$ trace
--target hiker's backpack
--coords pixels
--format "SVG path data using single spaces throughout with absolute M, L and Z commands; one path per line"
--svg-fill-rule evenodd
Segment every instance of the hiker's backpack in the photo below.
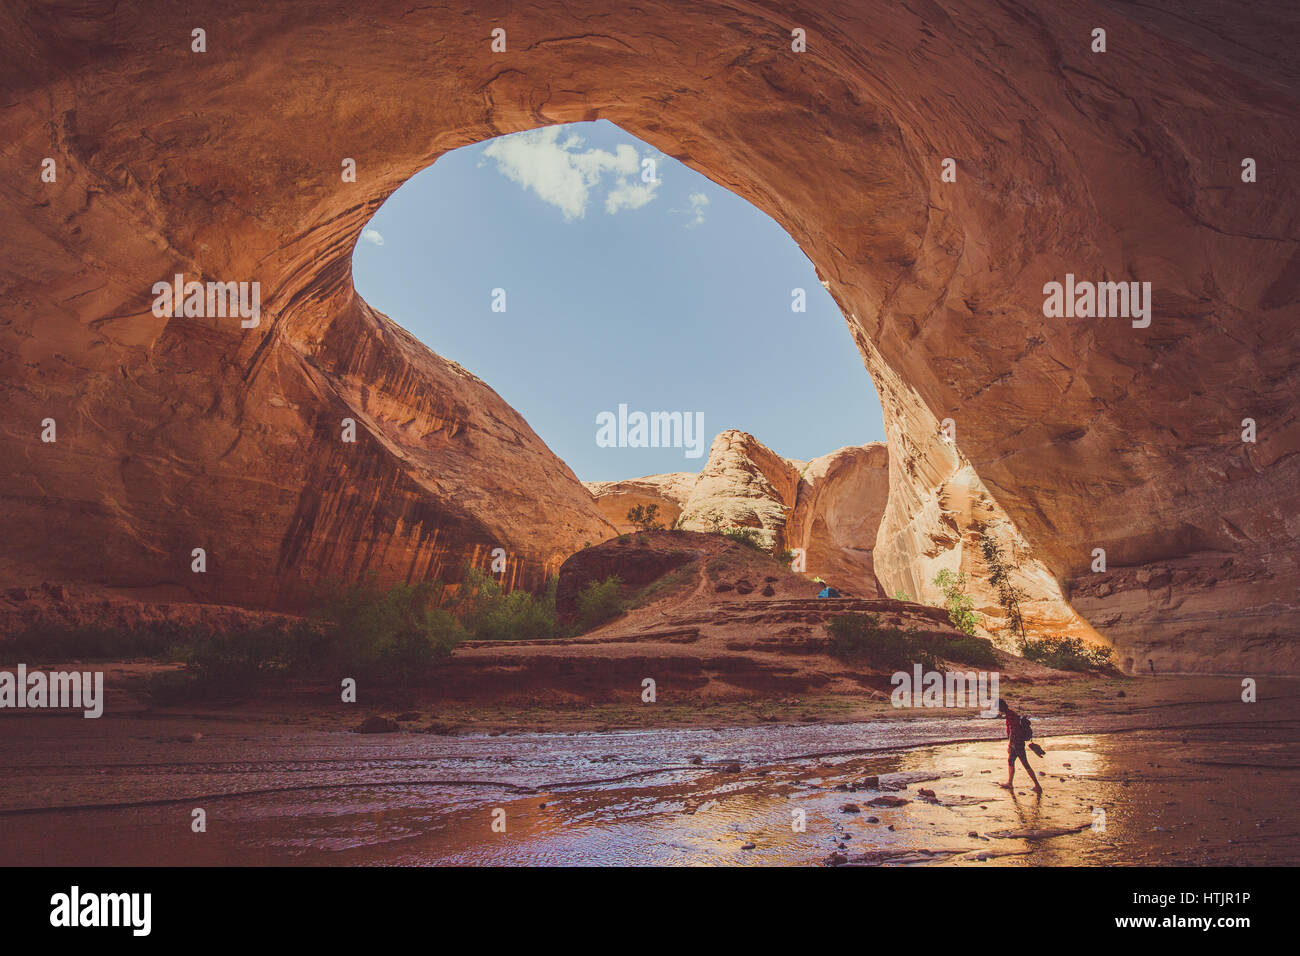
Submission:
M 1033 738 L 1032 726 L 1030 718 L 1022 714 L 1019 718 L 1020 739 L 1027 742 Z

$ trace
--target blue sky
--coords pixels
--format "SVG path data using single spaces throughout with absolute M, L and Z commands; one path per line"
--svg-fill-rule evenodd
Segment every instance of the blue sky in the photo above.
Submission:
M 703 416 L 704 457 L 715 434 L 729 427 L 747 431 L 785 457 L 807 460 L 845 445 L 884 440 L 879 402 L 840 313 L 801 250 L 776 223 L 745 201 L 605 121 L 550 127 L 487 141 L 449 153 L 402 186 L 373 217 L 353 255 L 355 283 L 362 296 L 440 354 L 460 363 L 494 388 L 583 480 L 610 480 L 701 468 L 706 457 L 690 458 L 685 448 L 601 447 L 597 442 L 599 413 L 671 411 Z M 791 309 L 794 288 L 806 290 L 806 312 Z M 492 311 L 495 289 L 504 289 L 505 312 Z M 654 181 L 645 181 L 642 162 L 654 160 Z

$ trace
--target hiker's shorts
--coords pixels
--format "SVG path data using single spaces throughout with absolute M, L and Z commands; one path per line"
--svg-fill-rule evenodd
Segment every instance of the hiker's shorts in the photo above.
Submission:
M 1027 764 L 1026 747 L 1025 741 L 1020 740 L 1013 740 L 1009 742 L 1008 753 L 1008 763 L 1014 763 L 1018 757 Z

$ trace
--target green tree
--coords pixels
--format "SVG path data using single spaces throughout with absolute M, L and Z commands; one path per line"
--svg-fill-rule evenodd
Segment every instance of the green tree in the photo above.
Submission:
M 974 612 L 974 602 L 966 592 L 967 580 L 964 572 L 955 573 L 948 569 L 943 569 L 936 576 L 933 583 L 940 589 L 944 596 L 944 605 L 948 612 L 950 621 L 956 628 L 973 637 L 977 632 L 978 620 Z
M 582 632 L 590 630 L 621 614 L 625 609 L 625 604 L 619 595 L 623 581 L 617 576 L 612 576 L 601 581 L 591 581 L 578 592 L 577 599 L 578 617 Z
M 664 525 L 657 521 L 659 507 L 656 503 L 646 505 L 638 505 L 628 510 L 626 517 L 628 522 L 639 528 L 643 533 L 663 529 Z
M 477 568 L 467 565 L 463 582 L 448 605 L 468 631 L 477 639 L 496 640 L 547 639 L 555 636 L 555 604 L 556 578 L 550 578 L 539 596 L 522 588 L 506 592 L 494 577 Z
M 999 544 L 983 523 L 977 526 L 982 554 L 989 572 L 989 580 L 997 592 L 999 603 L 1005 613 L 1008 627 L 1022 645 L 1026 639 L 1024 622 L 1020 607 L 1020 601 L 1026 594 L 1012 582 L 1012 573 L 1018 568 L 1008 560 Z

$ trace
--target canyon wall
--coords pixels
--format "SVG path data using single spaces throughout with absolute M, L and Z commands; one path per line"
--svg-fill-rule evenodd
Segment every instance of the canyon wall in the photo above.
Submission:
M 850 446 L 808 462 L 783 458 L 746 432 L 729 428 L 714 438 L 707 461 L 698 474 L 675 473 L 622 481 L 586 483 L 603 515 L 622 533 L 635 530 L 625 517 L 630 508 L 651 503 L 658 507 L 658 520 L 666 526 L 701 532 L 734 528 L 753 530 L 757 542 L 769 551 L 802 549 L 806 574 L 820 577 L 853 596 L 874 597 L 880 595 L 871 559 L 889 490 L 886 446 L 879 443 L 860 447 Z
M 618 481 L 584 482 L 602 516 L 622 535 L 637 529 L 627 518 L 628 511 L 636 507 L 654 505 L 657 509 L 655 521 L 670 529 L 680 520 L 683 507 L 699 476 L 695 473 L 684 472 L 656 475 Z
M 482 383 L 435 356 L 355 297 L 349 254 L 372 212 L 405 180 L 456 146 L 550 123 L 607 118 L 757 205 L 799 242 L 846 316 L 885 407 L 892 489 L 874 560 L 882 583 L 903 583 L 902 553 L 947 540 L 966 500 L 998 508 L 1043 573 L 1131 664 L 1153 655 L 1164 669 L 1299 670 L 1300 481 L 1297 346 L 1300 55 L 1293 44 L 1299 13 L 1290 0 L 1105 0 L 1082 6 L 1032 0 L 1011 6 L 976 0 L 647 3 L 583 7 L 497 2 L 423 4 L 215 0 L 192 12 L 158 0 L 57 2 L 0 9 L 4 185 L 0 269 L 0 368 L 4 583 L 91 582 L 153 597 L 282 606 L 310 579 L 372 570 L 396 578 L 444 573 L 506 547 L 518 581 L 538 580 L 563 553 L 613 531 L 572 475 Z M 1152 283 L 1152 320 L 1045 317 L 1044 284 L 1071 275 Z M 153 315 L 151 286 L 179 272 L 198 280 L 260 282 L 262 321 Z M 335 439 L 346 416 L 359 425 L 355 446 Z M 204 576 L 190 571 L 194 546 L 210 556 Z M 506 52 L 491 50 L 494 27 L 508 32 Z M 1107 30 L 1107 52 L 1092 52 L 1094 29 Z M 41 441 L 44 419 L 57 421 L 57 442 Z M 792 29 L 806 31 L 807 51 L 791 50 Z M 1257 165 L 1257 182 L 1242 182 L 1243 158 Z M 938 435 L 941 420 L 955 422 L 955 443 Z M 1256 441 L 1242 441 L 1243 419 L 1257 423 Z
M 783 536 L 786 548 L 801 549 L 807 572 L 822 578 L 846 594 L 865 597 L 885 596 L 874 561 L 878 532 L 890 492 L 887 448 L 882 442 L 862 446 L 849 446 L 814 459 L 801 467 L 798 493 Z
M 748 433 L 730 429 L 717 435 L 700 474 L 676 473 L 622 481 L 586 483 L 603 515 L 622 533 L 635 530 L 625 517 L 631 507 L 655 503 L 661 523 L 698 532 L 720 528 L 753 528 L 766 550 L 801 549 L 806 575 L 819 577 L 851 596 L 896 597 L 940 607 L 946 599 L 933 580 L 945 568 L 965 575 L 965 592 L 972 598 L 982 631 L 1010 651 L 1017 646 L 989 576 L 979 536 L 990 536 L 1004 553 L 1013 584 L 1022 594 L 1020 609 L 1030 636 L 1075 636 L 1099 645 L 1107 642 L 1069 604 L 1056 581 L 951 442 L 943 441 L 923 457 L 906 429 L 891 438 L 912 457 L 891 461 L 886 443 L 846 447 L 807 462 L 782 458 Z M 924 423 L 903 423 L 924 433 Z

